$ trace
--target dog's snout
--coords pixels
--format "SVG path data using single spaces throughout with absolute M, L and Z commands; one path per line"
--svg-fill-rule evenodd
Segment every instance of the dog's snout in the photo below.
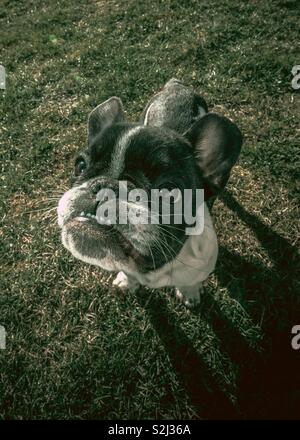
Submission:
M 118 181 L 116 180 L 101 177 L 91 182 L 89 186 L 90 190 L 92 194 L 96 195 L 100 192 L 98 191 L 109 189 L 115 191 L 117 191 L 118 187 Z
M 93 182 L 90 188 L 91 192 L 95 195 L 100 191 L 103 186 L 103 182 L 95 181 L 97 182 Z

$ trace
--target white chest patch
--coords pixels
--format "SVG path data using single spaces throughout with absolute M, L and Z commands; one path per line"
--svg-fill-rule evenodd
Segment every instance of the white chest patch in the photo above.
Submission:
M 145 274 L 135 273 L 130 273 L 130 276 L 134 277 L 140 284 L 145 285 L 151 288 L 159 288 L 167 286 L 186 287 L 198 284 L 205 280 L 210 274 L 214 270 L 218 254 L 218 243 L 212 220 L 207 207 L 205 203 L 204 210 L 204 231 L 199 235 L 193 235 L 188 238 L 177 257 L 158 270 L 149 272 Z

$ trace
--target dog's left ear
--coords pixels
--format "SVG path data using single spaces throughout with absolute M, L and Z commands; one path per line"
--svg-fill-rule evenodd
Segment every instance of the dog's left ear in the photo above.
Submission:
M 90 144 L 95 137 L 105 128 L 115 123 L 124 121 L 124 114 L 122 102 L 120 98 L 116 97 L 112 97 L 100 104 L 89 114 L 88 121 L 88 143 Z
M 217 195 L 225 186 L 229 178 L 231 170 L 239 156 L 242 144 L 242 135 L 237 126 L 225 117 L 214 113 L 209 113 L 194 123 L 193 125 L 184 135 L 192 145 L 194 149 L 194 154 L 203 177 L 206 191 L 206 199 L 213 195 Z

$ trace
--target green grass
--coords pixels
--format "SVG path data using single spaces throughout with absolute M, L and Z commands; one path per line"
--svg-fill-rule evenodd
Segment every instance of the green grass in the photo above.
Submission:
M 4 0 L 0 12 L 1 44 L 0 61 L 7 70 L 7 90 L 0 91 L 1 189 L 1 249 L 0 322 L 7 330 L 7 350 L 0 350 L 0 417 L 6 419 L 94 419 L 203 418 L 226 417 L 253 418 L 299 418 L 300 399 L 299 352 L 291 350 L 291 326 L 300 323 L 299 255 L 298 200 L 299 188 L 299 125 L 300 95 L 291 88 L 291 66 L 300 63 L 299 42 L 299 6 L 297 1 L 175 0 L 129 1 L 22 1 Z M 245 141 L 239 164 L 235 169 L 226 192 L 212 209 L 221 248 L 217 268 L 206 284 L 206 293 L 200 313 L 191 313 L 176 303 L 173 292 L 140 290 L 139 295 L 116 296 L 110 289 L 112 275 L 74 260 L 61 246 L 54 210 L 47 212 L 67 186 L 74 154 L 86 143 L 86 116 L 94 106 L 112 95 L 121 96 L 129 119 L 136 120 L 147 100 L 171 77 L 176 77 L 193 86 L 204 96 L 211 108 L 232 118 L 243 131 Z

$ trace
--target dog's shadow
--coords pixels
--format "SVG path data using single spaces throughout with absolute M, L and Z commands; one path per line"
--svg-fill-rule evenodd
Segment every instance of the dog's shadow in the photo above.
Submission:
M 250 228 L 268 254 L 273 263 L 273 269 L 267 268 L 257 260 L 251 261 L 221 246 L 219 261 L 215 272 L 220 290 L 216 295 L 213 286 L 208 286 L 201 309 L 192 313 L 198 313 L 198 324 L 205 322 L 202 335 L 205 340 L 207 330 L 212 329 L 220 346 L 214 346 L 216 358 L 225 353 L 232 362 L 232 368 L 237 371 L 236 392 L 236 402 L 232 397 L 232 389 L 227 389 L 221 379 L 225 371 L 218 371 L 218 363 L 214 364 L 204 357 L 195 346 L 195 341 L 191 341 L 178 321 L 176 314 L 169 309 L 166 300 L 162 305 L 162 299 L 154 296 L 149 300 L 149 293 L 141 289 L 138 298 L 141 305 L 146 308 L 151 321 L 166 349 L 177 374 L 200 418 L 298 418 L 300 405 L 299 354 L 291 349 L 291 329 L 299 320 L 300 301 L 291 275 L 300 256 L 289 242 L 265 225 L 254 215 L 246 211 L 227 190 L 221 196 L 222 201 Z

